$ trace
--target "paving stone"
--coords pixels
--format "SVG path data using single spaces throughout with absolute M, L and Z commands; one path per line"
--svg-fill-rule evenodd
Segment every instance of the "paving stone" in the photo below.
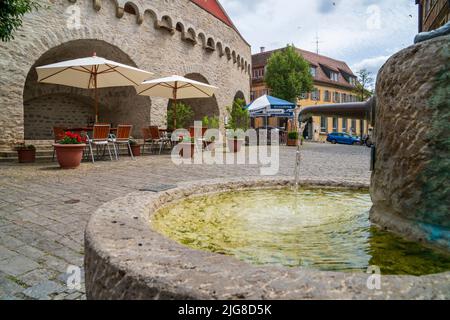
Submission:
M 40 250 L 28 245 L 25 245 L 14 249 L 16 250 L 15 251 L 29 258 L 33 259 L 37 259 L 45 255 L 46 253 Z
M 34 261 L 30 259 L 23 256 L 18 255 L 13 257 L 12 258 L 0 261 L 0 271 L 1 271 L 10 275 L 17 276 L 23 274 L 39 267 L 39 265 Z
M 14 295 L 22 291 L 26 288 L 20 284 L 16 281 L 14 281 L 14 277 L 12 277 L 3 273 L 0 273 L 0 300 L 14 300 L 18 298 Z
M 57 275 L 57 272 L 51 270 L 45 269 L 35 269 L 23 275 L 19 276 L 18 275 L 18 279 L 29 286 L 34 286 L 38 284 L 46 281 L 50 279 L 54 279 Z
M 15 256 L 17 256 L 17 253 L 13 252 L 2 246 L 0 246 L 0 261 L 3 260 L 9 259 Z
M 50 295 L 53 294 L 57 294 L 64 291 L 64 287 L 57 283 L 53 281 L 45 281 L 27 289 L 23 291 L 23 294 L 31 298 L 36 299 L 43 300 L 47 300 L 51 298 Z

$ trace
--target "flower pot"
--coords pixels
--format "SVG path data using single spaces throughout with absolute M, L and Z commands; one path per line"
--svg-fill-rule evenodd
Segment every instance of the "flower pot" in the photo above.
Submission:
M 136 157 L 141 156 L 141 146 L 139 145 L 131 145 L 131 149 L 134 157 L 135 156 Z M 131 157 L 129 149 L 128 152 L 128 153 Z
M 287 142 L 287 146 L 297 146 L 298 140 L 299 139 L 289 139 L 288 137 Z
M 24 150 L 17 150 L 18 154 L 18 159 L 19 163 L 31 163 L 35 162 L 35 160 L 36 150 L 32 149 L 33 150 L 26 149 L 22 149 Z
M 181 148 L 180 152 L 180 156 L 186 159 L 195 157 L 194 156 L 195 150 L 195 144 L 193 143 L 186 143 L 182 142 L 184 143 L 180 143 L 180 148 Z M 188 152 L 183 152 L 186 150 Z M 189 152 L 189 148 L 190 150 L 190 155 Z
M 83 156 L 83 151 L 86 146 L 85 144 L 55 144 L 54 146 L 57 158 L 59 164 L 62 169 L 73 169 L 78 168 L 80 164 Z
M 244 142 L 244 140 L 238 139 L 228 139 L 227 143 L 229 151 L 232 153 L 235 153 L 240 152 L 242 145 Z

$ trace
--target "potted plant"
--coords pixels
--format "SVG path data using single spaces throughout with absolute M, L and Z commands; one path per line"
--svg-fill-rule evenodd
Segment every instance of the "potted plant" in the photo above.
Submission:
M 248 111 L 245 107 L 245 101 L 242 99 L 236 99 L 233 103 L 232 108 L 228 107 L 227 109 L 230 115 L 228 127 L 227 138 L 227 142 L 228 148 L 230 152 L 235 153 L 240 152 L 242 146 L 245 142 L 245 137 L 241 136 L 243 132 L 247 131 L 249 127 L 250 121 L 250 115 Z
M 180 137 L 180 148 L 181 148 L 180 152 L 180 156 L 186 159 L 195 157 L 194 156 L 195 150 L 195 138 L 191 137 Z M 183 152 L 186 150 L 190 150 L 190 152 Z
M 15 149 L 18 154 L 18 159 L 19 163 L 31 163 L 35 162 L 36 153 L 36 149 L 34 145 L 27 145 L 24 143 L 20 143 Z
M 70 132 L 66 132 L 63 139 L 59 141 L 60 142 L 54 145 L 58 162 L 62 169 L 73 169 L 78 168 L 80 164 L 83 156 L 83 151 L 86 146 L 85 142 L 85 138 L 83 138 L 79 135 L 75 133 Z
M 131 137 L 129 140 L 129 142 L 133 156 L 135 156 L 136 157 L 141 155 L 141 146 L 135 139 Z M 129 149 L 128 152 L 131 157 Z
M 203 127 L 204 127 L 208 129 L 219 129 L 220 125 L 220 121 L 218 117 L 217 116 L 211 117 L 206 116 L 202 119 Z M 217 138 L 216 136 L 211 136 L 206 139 L 205 143 L 208 150 L 211 151 L 215 150 L 215 142 Z
M 288 133 L 287 146 L 297 146 L 298 141 L 299 137 L 299 136 L 298 132 L 294 131 Z

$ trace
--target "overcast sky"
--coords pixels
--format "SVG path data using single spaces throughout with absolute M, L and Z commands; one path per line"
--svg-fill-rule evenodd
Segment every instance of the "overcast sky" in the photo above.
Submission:
M 279 48 L 291 43 L 300 48 L 316 52 L 316 33 L 319 38 L 319 53 L 346 62 L 354 72 L 364 68 L 376 73 L 389 56 L 403 48 L 412 44 L 414 36 L 418 29 L 417 14 L 417 7 L 414 0 L 219 0 L 246 40 L 251 44 L 253 53 L 258 52 L 263 45 L 267 50 Z

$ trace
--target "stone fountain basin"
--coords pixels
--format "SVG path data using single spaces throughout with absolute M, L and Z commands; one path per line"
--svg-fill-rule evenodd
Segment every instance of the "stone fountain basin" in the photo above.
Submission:
M 217 180 L 182 183 L 175 189 L 158 193 L 146 192 L 133 193 L 105 204 L 93 214 L 88 224 L 85 235 L 85 257 L 86 289 L 88 299 L 297 299 L 450 299 L 450 272 L 440 274 L 417 277 L 413 276 L 381 276 L 381 290 L 370 290 L 367 286 L 368 274 L 354 273 L 328 272 L 308 269 L 267 266 L 252 266 L 233 257 L 190 249 L 168 238 L 153 230 L 149 222 L 152 215 L 161 207 L 173 201 L 178 201 L 190 196 L 239 190 L 249 188 L 281 188 L 293 184 L 292 179 L 273 179 L 250 178 L 235 180 Z M 321 180 L 304 180 L 301 185 L 337 187 L 359 189 L 363 188 L 368 189 L 368 185 L 349 182 L 341 182 Z

